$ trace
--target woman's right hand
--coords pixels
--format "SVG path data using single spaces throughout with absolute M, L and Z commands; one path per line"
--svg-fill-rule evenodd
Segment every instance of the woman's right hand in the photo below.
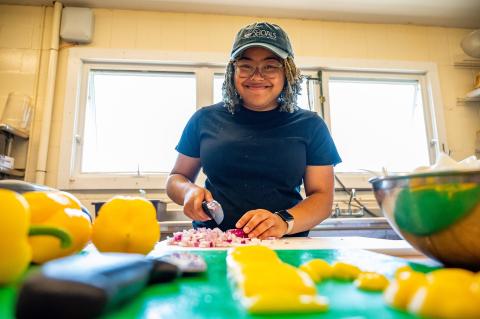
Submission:
M 207 221 L 212 219 L 203 211 L 202 202 L 205 201 L 209 202 L 213 200 L 212 194 L 206 189 L 198 186 L 192 183 L 189 188 L 185 194 L 184 198 L 183 209 L 185 215 L 193 220 L 200 221 Z

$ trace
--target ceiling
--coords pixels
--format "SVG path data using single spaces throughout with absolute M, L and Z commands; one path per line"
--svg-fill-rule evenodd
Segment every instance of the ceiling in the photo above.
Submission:
M 480 0 L 172 0 L 168 1 L 160 0 L 63 0 L 62 3 L 66 6 L 71 6 L 144 10 L 151 10 L 175 12 L 211 13 L 216 14 L 311 19 L 357 22 L 429 25 L 477 29 L 480 28 Z M 0 0 L 4 4 L 37 5 L 52 5 L 53 0 Z

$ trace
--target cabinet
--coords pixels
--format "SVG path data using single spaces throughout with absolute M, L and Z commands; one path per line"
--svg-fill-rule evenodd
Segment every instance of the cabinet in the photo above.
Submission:
M 0 156 L 12 157 L 12 149 L 15 142 L 18 139 L 28 140 L 29 136 L 28 132 L 14 128 L 12 126 L 5 124 L 0 124 L 0 138 L 2 138 L 3 144 L 3 149 L 0 148 Z M 0 161 L 0 179 L 9 178 L 23 178 L 25 174 L 24 170 L 22 170 L 11 168 L 7 165 L 2 165 Z M 2 144 L 0 142 L 0 147 Z

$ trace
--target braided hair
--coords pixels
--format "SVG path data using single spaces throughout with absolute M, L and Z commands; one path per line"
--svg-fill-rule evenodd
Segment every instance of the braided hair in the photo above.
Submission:
M 281 111 L 291 113 L 298 109 L 297 100 L 298 95 L 300 94 L 302 77 L 292 58 L 290 56 L 282 61 L 285 76 L 286 80 L 283 89 L 278 97 L 279 109 Z M 234 65 L 235 61 L 231 60 L 226 67 L 225 78 L 222 87 L 223 102 L 228 111 L 233 114 L 237 111 L 239 106 L 243 102 L 235 87 L 234 78 L 235 67 Z

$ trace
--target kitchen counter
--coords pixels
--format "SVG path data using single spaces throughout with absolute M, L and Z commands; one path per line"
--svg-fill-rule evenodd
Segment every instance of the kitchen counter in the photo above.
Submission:
M 345 218 L 328 218 L 313 228 L 310 234 L 313 237 L 321 237 L 356 236 L 380 238 L 391 239 L 400 239 L 398 236 L 390 226 L 385 217 L 372 217 L 350 218 Z M 173 233 L 192 228 L 191 220 L 167 220 L 159 222 L 162 238 L 160 239 L 164 239 L 168 236 L 172 236 Z

